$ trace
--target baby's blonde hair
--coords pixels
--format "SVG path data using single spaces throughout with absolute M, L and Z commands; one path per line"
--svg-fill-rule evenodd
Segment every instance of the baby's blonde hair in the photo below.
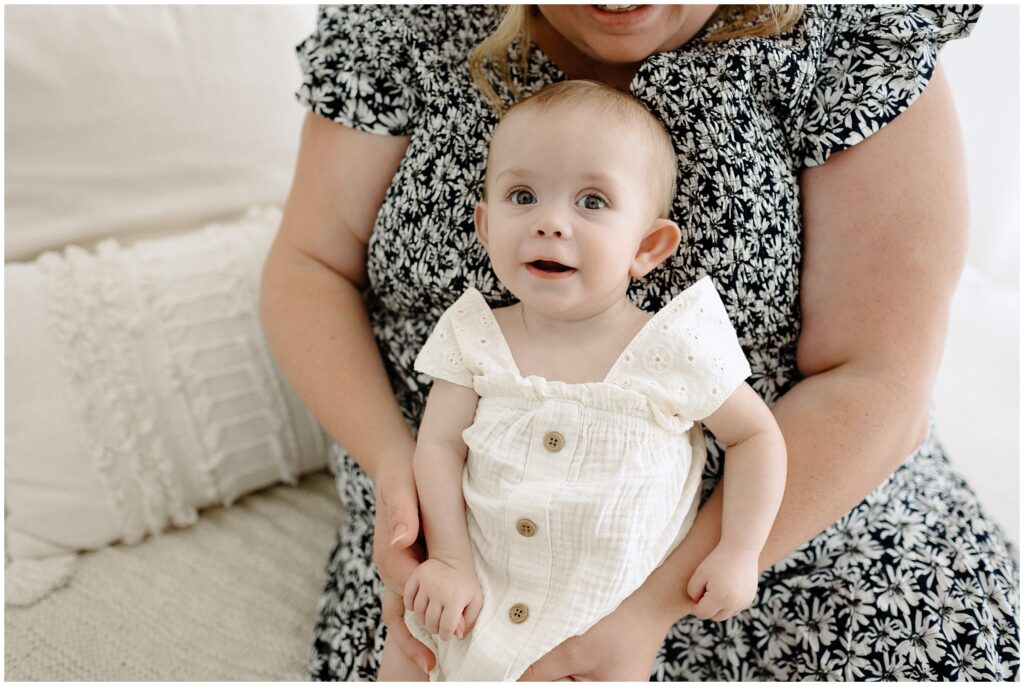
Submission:
M 650 158 L 651 178 L 656 185 L 654 195 L 660 217 L 668 217 L 676 192 L 677 160 L 671 136 L 659 120 L 639 100 L 604 83 L 588 80 L 568 80 L 548 85 L 536 93 L 515 103 L 505 114 L 502 121 L 514 113 L 532 110 L 547 111 L 572 108 L 595 108 L 615 122 L 629 126 L 639 126 L 643 132 Z M 492 137 L 493 141 L 501 127 L 500 121 Z M 484 193 L 486 198 L 487 189 L 485 181 Z

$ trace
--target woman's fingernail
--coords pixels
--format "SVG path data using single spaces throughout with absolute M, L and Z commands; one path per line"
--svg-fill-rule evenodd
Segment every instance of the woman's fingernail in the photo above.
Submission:
M 396 544 L 407 532 L 408 530 L 407 526 L 403 523 L 396 526 L 393 531 L 393 536 L 390 542 L 392 546 Z
M 461 629 L 457 629 L 456 634 L 457 636 L 460 640 L 464 638 L 464 630 L 460 628 Z
M 417 661 L 419 666 L 424 673 L 429 673 L 429 669 L 427 661 L 425 658 L 420 657 Z

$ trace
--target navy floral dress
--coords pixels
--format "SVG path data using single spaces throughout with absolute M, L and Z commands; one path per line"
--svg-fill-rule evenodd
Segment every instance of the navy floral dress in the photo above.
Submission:
M 667 125 L 681 158 L 681 181 L 671 215 L 685 230 L 676 256 L 629 290 L 636 303 L 652 313 L 706 274 L 714 279 L 752 367 L 751 384 L 770 404 L 800 380 L 795 354 L 801 323 L 799 304 L 801 245 L 800 172 L 861 141 L 906 109 L 927 86 L 942 44 L 969 34 L 981 11 L 978 6 L 919 6 L 809 5 L 798 24 L 784 35 L 709 42 L 704 38 L 721 24 L 715 19 L 680 50 L 653 55 L 641 66 L 629 89 Z M 945 456 L 933 431 L 889 478 L 846 515 L 762 575 L 754 606 L 723 623 L 684 617 L 673 627 L 659 653 L 652 680 L 980 680 L 1019 678 L 1017 555 Z M 495 307 L 514 302 L 495 277 L 473 231 L 472 208 L 482 191 L 486 146 L 497 118 L 472 83 L 466 63 L 468 53 L 493 27 L 500 10 L 494 6 L 323 6 L 314 32 L 296 48 L 305 76 L 296 97 L 313 112 L 364 132 L 411 136 L 410 145 L 379 212 L 367 255 L 370 284 L 366 296 L 372 324 L 398 400 L 411 427 L 418 425 L 431 379 L 413 371 L 413 360 L 443 311 L 471 285 Z M 372 482 L 338 445 L 332 460 L 347 515 L 328 566 L 309 669 L 315 680 L 375 680 L 385 630 L 380 623 L 380 584 L 372 556 L 374 493 Z M 514 74 L 525 95 L 567 77 L 533 45 L 527 74 Z M 702 491 L 705 499 L 722 475 L 721 447 L 711 438 Z

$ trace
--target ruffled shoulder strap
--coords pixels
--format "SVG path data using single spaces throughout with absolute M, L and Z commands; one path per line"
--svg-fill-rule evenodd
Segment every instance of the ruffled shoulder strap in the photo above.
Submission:
M 497 323 L 481 293 L 474 288 L 470 288 L 444 312 L 413 364 L 416 371 L 463 386 L 474 387 L 474 377 L 501 371 L 508 371 L 511 358 Z
M 751 371 L 724 306 L 710 278 L 706 276 L 677 296 L 651 319 L 624 352 L 610 372 L 608 382 L 648 395 L 663 413 L 682 419 L 696 421 L 712 414 L 749 375 Z

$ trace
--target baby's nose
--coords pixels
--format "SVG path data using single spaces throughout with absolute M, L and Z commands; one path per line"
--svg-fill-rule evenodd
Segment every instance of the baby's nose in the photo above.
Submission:
M 563 230 L 556 228 L 547 228 L 547 229 L 538 227 L 536 230 L 536 235 L 539 237 L 543 237 L 550 236 L 559 238 L 563 237 Z

